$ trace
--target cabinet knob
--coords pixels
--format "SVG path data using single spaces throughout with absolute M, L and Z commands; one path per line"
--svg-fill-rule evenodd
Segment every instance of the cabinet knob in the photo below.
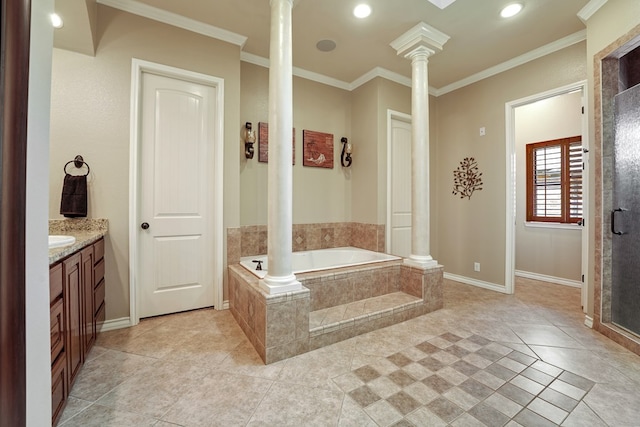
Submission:
M 147 222 L 143 222 L 141 225 L 141 227 L 144 231 L 145 230 L 149 229 L 149 224 Z

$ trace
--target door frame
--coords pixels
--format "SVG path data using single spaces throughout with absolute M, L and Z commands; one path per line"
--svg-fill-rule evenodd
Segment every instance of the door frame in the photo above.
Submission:
M 385 241 L 385 252 L 390 254 L 391 242 L 391 220 L 392 215 L 391 211 L 392 195 L 392 176 L 391 165 L 392 160 L 391 156 L 392 144 L 392 136 L 393 136 L 391 124 L 393 120 L 403 121 L 410 124 L 412 123 L 412 116 L 408 114 L 389 109 L 387 111 L 387 192 L 386 199 L 387 203 L 386 212 Z
M 582 121 L 582 147 L 589 147 L 588 120 L 587 121 L 588 101 L 587 81 L 583 80 L 578 82 L 505 103 L 506 145 L 506 238 L 505 263 L 505 281 L 506 293 L 514 294 L 515 260 L 515 231 L 516 209 L 516 162 L 515 139 L 515 108 L 582 89 L 583 108 Z M 583 177 L 583 216 L 586 226 L 582 226 L 581 244 L 582 248 L 581 267 L 583 277 L 581 289 L 581 299 L 583 310 L 586 314 L 587 308 L 588 258 L 589 232 L 591 225 L 588 208 L 589 204 L 589 168 L 588 153 L 583 153 L 583 160 L 584 166 Z
M 142 79 L 143 73 L 149 73 L 213 87 L 216 87 L 215 112 L 213 138 L 214 138 L 213 153 L 214 159 L 213 170 L 214 180 L 212 193 L 214 210 L 211 214 L 213 257 L 213 272 L 214 300 L 212 304 L 217 309 L 223 309 L 223 247 L 224 230 L 223 226 L 224 126 L 224 79 L 165 65 L 132 58 L 131 93 L 129 197 L 129 266 L 130 322 L 131 327 L 139 323 L 138 269 L 138 238 L 140 175 L 140 155 L 142 139 L 140 133 L 140 117 L 142 97 Z

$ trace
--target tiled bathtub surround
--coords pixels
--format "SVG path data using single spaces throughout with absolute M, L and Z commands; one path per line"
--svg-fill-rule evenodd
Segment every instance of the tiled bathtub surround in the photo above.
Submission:
M 385 226 L 380 224 L 367 224 L 348 222 L 333 223 L 294 224 L 292 232 L 293 245 L 292 250 L 295 252 L 300 251 L 352 246 L 379 252 L 383 252 L 385 248 Z M 227 229 L 227 260 L 228 265 L 237 263 L 242 256 L 267 254 L 267 225 L 255 225 Z
M 303 286 L 303 291 L 278 295 L 268 295 L 259 290 L 257 278 L 237 264 L 229 267 L 231 312 L 263 360 L 268 364 L 416 317 L 438 309 L 442 307 L 442 287 L 443 267 L 423 270 L 403 265 L 399 259 L 365 266 L 349 267 L 301 274 L 297 277 Z

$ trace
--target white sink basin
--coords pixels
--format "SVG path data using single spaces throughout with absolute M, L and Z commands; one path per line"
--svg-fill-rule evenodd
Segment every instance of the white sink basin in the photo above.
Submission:
M 76 238 L 72 236 L 62 235 L 48 235 L 48 246 L 51 250 L 51 248 L 56 248 L 66 246 L 75 243 Z

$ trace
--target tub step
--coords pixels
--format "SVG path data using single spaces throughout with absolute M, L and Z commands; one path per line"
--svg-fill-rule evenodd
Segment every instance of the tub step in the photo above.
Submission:
M 377 329 L 392 325 L 418 316 L 427 312 L 427 308 L 422 299 L 400 291 L 311 312 L 309 316 L 310 335 L 312 348 L 317 348 Z

